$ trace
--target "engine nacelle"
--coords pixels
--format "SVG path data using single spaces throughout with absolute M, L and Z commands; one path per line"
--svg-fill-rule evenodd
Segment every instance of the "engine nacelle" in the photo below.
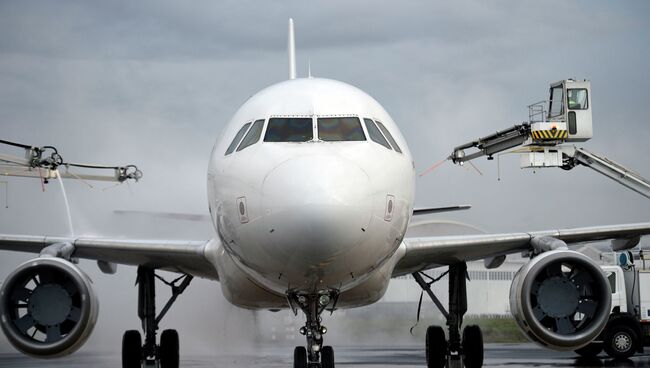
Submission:
M 519 326 L 529 339 L 546 347 L 558 350 L 574 350 L 586 345 L 598 336 L 607 323 L 611 308 L 611 292 L 609 283 L 600 267 L 585 255 L 570 250 L 554 250 L 543 253 L 534 258 L 517 272 L 511 285 L 510 294 L 511 311 Z
M 90 279 L 77 267 L 65 259 L 50 257 L 41 257 L 24 263 L 8 276 L 0 290 L 0 326 L 11 344 L 20 351 L 28 355 L 39 358 L 51 358 L 69 354 L 81 347 L 89 337 L 96 323 L 98 312 L 98 302 L 93 290 Z

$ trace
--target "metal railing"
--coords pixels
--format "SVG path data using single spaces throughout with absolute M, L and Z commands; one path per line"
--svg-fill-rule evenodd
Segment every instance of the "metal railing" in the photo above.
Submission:
M 547 112 L 547 106 L 549 106 L 549 101 L 545 100 L 537 102 L 528 106 L 529 112 L 529 123 L 542 122 L 546 122 L 548 118 L 552 118 L 554 122 L 558 120 L 564 121 L 564 108 L 562 99 L 550 101 L 550 106 L 553 107 L 553 110 L 557 110 L 554 106 L 560 106 L 559 111 L 555 111 Z M 550 114 L 555 113 L 555 116 Z
M 528 105 L 529 113 L 529 123 L 540 122 L 546 122 L 547 113 L 546 111 L 547 101 L 543 100 L 530 105 Z

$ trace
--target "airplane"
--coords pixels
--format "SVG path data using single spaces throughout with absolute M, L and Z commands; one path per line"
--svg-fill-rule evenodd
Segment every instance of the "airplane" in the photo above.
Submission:
M 259 310 L 291 309 L 304 315 L 306 323 L 299 331 L 306 339 L 306 345 L 294 348 L 293 367 L 335 367 L 334 348 L 325 344 L 321 313 L 374 304 L 384 295 L 391 278 L 411 274 L 446 317 L 448 327 L 428 326 L 425 341 L 427 367 L 440 368 L 446 366 L 475 368 L 483 366 L 483 338 L 479 326 L 462 326 L 467 306 L 467 261 L 483 260 L 487 268 L 498 268 L 510 253 L 527 253 L 531 260 L 516 273 L 510 292 L 511 311 L 526 337 L 547 348 L 573 351 L 590 343 L 604 328 L 611 308 L 610 285 L 595 261 L 567 247 L 573 244 L 611 239 L 615 251 L 637 246 L 641 237 L 650 233 L 650 222 L 557 230 L 495 234 L 404 237 L 411 220 L 420 214 L 456 210 L 466 207 L 414 209 L 415 167 L 408 145 L 389 113 L 373 98 L 354 86 L 327 78 L 296 78 L 293 20 L 289 20 L 289 79 L 265 88 L 248 99 L 234 115 L 214 144 L 207 173 L 209 213 L 216 237 L 200 241 L 147 240 L 0 234 L 0 249 L 40 254 L 15 268 L 0 288 L 0 325 L 10 343 L 24 354 L 40 358 L 55 358 L 75 352 L 91 334 L 98 315 L 98 303 L 90 280 L 75 263 L 79 259 L 96 260 L 103 273 L 115 273 L 117 264 L 137 266 L 138 313 L 143 329 L 125 331 L 122 342 L 123 368 L 147 366 L 179 368 L 179 336 L 175 330 L 165 330 L 157 337 L 161 320 L 195 276 L 219 282 L 225 299 L 238 307 Z M 447 266 L 450 298 L 446 307 L 438 300 L 424 271 Z M 172 288 L 172 297 L 158 314 L 155 299 L 157 269 L 179 273 L 175 280 L 163 282 Z

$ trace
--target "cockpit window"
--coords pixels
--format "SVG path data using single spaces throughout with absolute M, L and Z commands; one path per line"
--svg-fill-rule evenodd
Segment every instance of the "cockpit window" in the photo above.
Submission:
M 249 146 L 255 143 L 259 140 L 264 124 L 264 120 L 256 120 L 253 125 L 246 135 L 237 149 L 238 152 Z
M 270 118 L 264 139 L 265 142 L 303 142 L 313 140 L 312 118 Z
M 377 127 L 373 120 L 365 118 L 364 120 L 370 139 L 375 142 L 380 144 L 390 150 L 392 150 L 388 142 Z
M 376 121 L 376 122 L 378 126 L 385 136 L 389 141 L 394 150 L 400 153 L 402 153 L 402 152 L 400 148 L 390 133 L 382 123 L 378 121 Z
M 230 154 L 234 151 L 241 139 L 244 135 L 252 123 L 250 122 L 248 123 L 247 123 L 239 130 L 225 153 L 225 155 L 229 155 Z
M 365 141 L 366 139 L 358 117 L 335 117 L 327 118 L 318 118 L 318 136 L 320 140 L 325 141 Z

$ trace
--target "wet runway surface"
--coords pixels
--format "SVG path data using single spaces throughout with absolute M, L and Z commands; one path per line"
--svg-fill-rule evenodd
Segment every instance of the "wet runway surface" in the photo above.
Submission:
M 531 367 L 650 367 L 650 353 L 638 354 L 628 360 L 621 361 L 613 360 L 603 354 L 598 359 L 586 360 L 571 352 L 564 353 L 546 350 L 531 344 L 487 344 L 485 353 L 486 357 L 484 367 L 506 367 L 510 368 Z M 405 347 L 335 347 L 336 361 L 337 366 L 350 368 L 357 367 L 369 368 L 400 367 L 425 367 L 424 350 L 420 347 L 409 346 Z M 217 356 L 181 356 L 181 368 L 212 368 L 253 367 L 286 368 L 292 366 L 292 351 L 286 348 L 266 347 L 257 349 L 252 354 L 221 354 Z M 67 357 L 54 360 L 38 360 L 12 353 L 10 354 L 0 354 L 0 367 L 5 368 L 39 367 L 56 368 L 79 368 L 83 367 L 102 368 L 121 368 L 120 354 L 99 353 L 101 354 L 80 353 Z

